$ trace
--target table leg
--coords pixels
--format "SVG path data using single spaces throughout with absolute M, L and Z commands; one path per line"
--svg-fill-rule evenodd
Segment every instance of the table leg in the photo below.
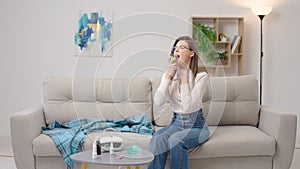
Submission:
M 81 166 L 81 169 L 86 169 L 87 167 L 87 163 L 83 162 Z
M 126 168 L 124 169 L 130 169 L 131 167 L 130 166 L 126 166 Z

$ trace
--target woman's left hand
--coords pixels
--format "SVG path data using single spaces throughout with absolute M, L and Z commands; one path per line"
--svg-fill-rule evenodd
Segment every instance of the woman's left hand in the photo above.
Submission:
M 188 81 L 188 77 L 189 71 L 187 66 L 182 60 L 178 60 L 177 64 L 178 66 L 177 71 L 178 77 L 181 81 L 182 82 L 186 82 Z

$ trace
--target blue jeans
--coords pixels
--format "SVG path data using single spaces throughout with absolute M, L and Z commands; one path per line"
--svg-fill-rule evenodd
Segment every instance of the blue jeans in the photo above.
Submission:
M 170 149 L 170 169 L 188 169 L 188 149 L 195 147 L 200 145 L 209 139 L 209 131 L 204 117 L 202 113 L 202 108 L 201 110 L 188 114 L 181 114 L 173 113 L 173 118 L 171 124 L 157 131 L 153 136 L 150 142 L 150 150 L 154 155 L 154 160 L 148 165 L 148 169 L 164 169 L 165 167 L 168 152 Z

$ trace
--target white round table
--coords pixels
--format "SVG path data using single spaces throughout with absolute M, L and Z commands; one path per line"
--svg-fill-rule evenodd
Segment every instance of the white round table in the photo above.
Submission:
M 136 155 L 128 155 L 127 150 L 123 150 L 118 152 L 114 152 L 114 154 L 110 154 L 109 152 L 100 153 L 102 154 L 97 158 L 92 160 L 92 151 L 90 150 L 81 152 L 71 155 L 71 159 L 82 164 L 82 169 L 86 169 L 86 163 L 90 163 L 106 165 L 122 166 L 126 166 L 126 169 L 130 169 L 130 166 L 135 166 L 135 169 L 139 169 L 139 165 L 149 164 L 152 160 L 153 162 L 154 157 L 152 153 L 146 150 L 142 149 L 140 153 Z

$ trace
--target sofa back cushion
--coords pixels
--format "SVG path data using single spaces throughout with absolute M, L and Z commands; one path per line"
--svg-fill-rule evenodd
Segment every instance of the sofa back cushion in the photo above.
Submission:
M 96 118 L 101 119 L 124 118 L 139 114 L 147 114 L 149 119 L 152 120 L 152 110 L 151 87 L 151 81 L 146 78 L 124 79 L 103 79 L 81 78 L 48 77 L 44 82 L 44 108 L 46 123 L 49 124 L 56 120 L 63 122 L 65 122 L 80 118 Z
M 224 77 L 211 77 L 203 97 L 203 113 L 207 120 L 208 125 L 257 125 L 259 116 L 258 89 L 258 83 L 255 77 L 250 75 L 246 76 Z M 165 126 L 170 124 L 172 117 L 172 110 L 169 101 L 165 105 L 159 106 L 153 103 L 153 116 L 155 123 L 159 126 Z M 152 80 L 152 95 L 154 95 L 160 83 L 160 78 Z

